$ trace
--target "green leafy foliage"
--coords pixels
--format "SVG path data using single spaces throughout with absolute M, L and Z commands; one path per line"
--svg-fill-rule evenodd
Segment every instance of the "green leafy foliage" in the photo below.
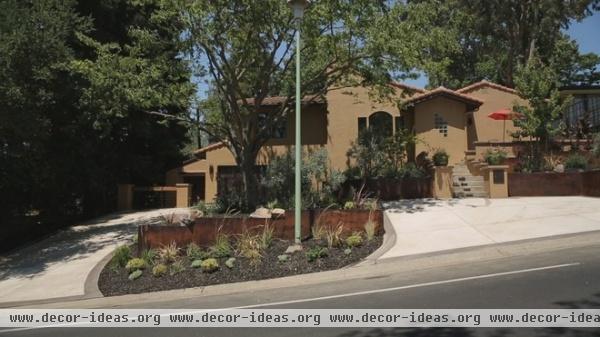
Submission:
M 209 248 L 209 256 L 216 258 L 222 258 L 231 256 L 232 252 L 232 249 L 230 241 L 229 235 L 220 232 L 216 235 L 214 244 Z
M 180 260 L 173 263 L 169 266 L 169 271 L 170 275 L 175 275 L 182 272 L 186 269 L 183 261 L 181 260 Z
M 514 109 L 522 116 L 514 120 L 515 126 L 519 127 L 524 136 L 531 137 L 533 141 L 529 143 L 529 150 L 525 159 L 530 167 L 528 169 L 532 171 L 544 170 L 545 162 L 543 158 L 544 154 L 549 152 L 551 139 L 565 129 L 560 117 L 570 103 L 570 98 L 565 98 L 558 92 L 559 78 L 555 70 L 545 64 L 538 57 L 532 57 L 527 65 L 519 67 L 515 79 L 519 95 L 528 100 L 528 105 L 515 104 Z
M 596 157 L 600 157 L 600 133 L 596 133 L 593 137 L 592 146 L 592 151 L 591 149 L 592 154 Z
M 286 254 L 282 254 L 277 256 L 279 262 L 285 262 L 289 261 L 289 258 L 290 256 Z
M 140 258 L 134 258 L 130 260 L 126 264 L 125 268 L 129 271 L 140 270 L 147 268 L 147 264 L 145 260 Z
M 154 277 L 160 277 L 165 275 L 168 271 L 168 266 L 164 264 L 161 263 L 156 265 L 152 268 L 152 273 Z
M 203 260 L 202 260 L 197 259 L 192 261 L 191 266 L 193 268 L 200 268 Z
M 345 242 L 347 246 L 351 248 L 361 246 L 363 242 L 363 238 L 361 234 L 358 232 L 356 232 L 346 238 Z
M 570 155 L 566 158 L 565 164 L 565 168 L 568 169 L 584 170 L 587 169 L 588 163 L 588 161 L 586 157 L 579 153 L 574 153 Z
M 141 258 L 146 262 L 146 264 L 150 266 L 154 264 L 155 258 L 156 260 L 158 256 L 158 252 L 154 249 L 147 249 L 143 251 L 140 257 Z
M 441 149 L 435 151 L 432 157 L 433 161 L 436 166 L 447 166 L 448 164 L 449 156 L 445 150 Z
M 412 133 L 406 130 L 398 130 L 394 135 L 386 137 L 380 132 L 370 128 L 360 132 L 358 138 L 352 143 L 350 148 L 347 152 L 348 157 L 353 162 L 346 172 L 346 176 L 350 179 L 369 179 L 385 177 L 399 179 L 413 177 L 424 177 L 425 173 L 412 164 L 407 162 L 408 154 L 408 150 L 419 141 Z
M 144 111 L 167 110 L 174 115 L 187 115 L 189 99 L 193 93 L 189 68 L 181 56 L 179 44 L 180 28 L 176 18 L 159 22 L 154 19 L 161 5 L 155 1 L 112 1 L 108 2 L 63 0 L 25 1 L 8 0 L 0 2 L 0 109 L 0 145 L 0 184 L 3 192 L 0 198 L 0 212 L 17 218 L 31 211 L 40 215 L 38 220 L 68 223 L 113 211 L 116 200 L 115 185 L 124 182 L 145 185 L 162 181 L 166 170 L 184 159 L 180 152 L 187 140 L 186 129 L 176 122 L 161 122 Z
M 328 249 L 325 247 L 320 247 L 316 246 L 318 247 L 313 247 L 307 250 L 305 254 L 309 262 L 313 262 L 319 259 L 324 258 L 328 256 Z
M 125 267 L 132 256 L 130 247 L 127 245 L 122 245 L 117 248 L 113 254 L 113 256 L 111 259 L 110 263 L 111 267 L 116 268 L 121 268 Z
M 186 256 L 191 259 L 194 260 L 202 260 L 208 258 L 210 254 L 194 243 L 189 243 L 186 249 Z
M 504 163 L 507 157 L 507 152 L 501 149 L 488 149 L 484 155 L 485 162 L 486 161 L 489 165 L 500 165 Z
M 208 259 L 201 261 L 200 266 L 203 272 L 210 273 L 211 273 L 219 269 L 219 264 L 217 260 L 213 258 L 208 258 Z

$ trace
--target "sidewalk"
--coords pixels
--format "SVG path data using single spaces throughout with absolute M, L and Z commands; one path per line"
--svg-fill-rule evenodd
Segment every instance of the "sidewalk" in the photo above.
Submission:
M 0 261 L 0 304 L 9 302 L 42 300 L 72 297 L 81 297 L 98 289 L 95 285 L 86 290 L 86 280 L 96 265 L 107 256 L 118 246 L 132 239 L 137 227 L 137 223 L 143 219 L 159 216 L 174 211 L 168 209 L 122 214 L 112 214 L 78 226 L 71 227 L 43 240 L 15 252 Z M 101 296 L 98 292 L 90 295 Z
M 454 249 L 517 241 L 600 230 L 600 198 L 576 197 L 531 197 L 500 199 L 485 199 L 479 198 L 443 200 L 404 200 L 385 204 L 387 219 L 395 230 L 396 240 L 392 248 L 382 255 L 380 259 L 436 252 Z

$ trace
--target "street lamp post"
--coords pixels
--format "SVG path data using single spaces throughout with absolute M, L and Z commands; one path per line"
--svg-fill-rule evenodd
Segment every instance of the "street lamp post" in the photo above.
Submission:
M 288 0 L 288 5 L 292 8 L 295 20 L 296 28 L 296 87 L 295 126 L 295 212 L 294 216 L 295 226 L 295 240 L 296 244 L 301 244 L 301 157 L 302 153 L 301 142 L 301 104 L 300 63 L 300 52 L 301 48 L 300 41 L 300 36 L 301 24 L 304 12 L 306 8 L 311 2 L 308 0 Z

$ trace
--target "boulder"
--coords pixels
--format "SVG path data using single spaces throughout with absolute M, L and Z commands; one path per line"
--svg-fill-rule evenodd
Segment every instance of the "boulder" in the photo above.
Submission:
M 252 218 L 261 218 L 266 219 L 271 218 L 271 212 L 269 209 L 262 207 L 257 209 L 249 216 Z

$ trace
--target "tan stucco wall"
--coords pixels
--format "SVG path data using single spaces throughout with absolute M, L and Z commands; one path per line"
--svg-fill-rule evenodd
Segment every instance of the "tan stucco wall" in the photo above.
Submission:
M 358 117 L 369 117 L 373 112 L 384 111 L 395 117 L 401 114 L 394 100 L 388 100 L 384 102 L 377 102 L 369 96 L 369 89 L 362 87 L 355 87 L 329 91 L 326 97 L 327 105 L 315 105 L 303 108 L 302 129 L 302 140 L 304 151 L 311 151 L 316 148 L 323 146 L 327 149 L 331 167 L 335 169 L 342 170 L 347 169 L 348 161 L 346 154 L 351 144 L 358 136 Z M 217 194 L 217 166 L 235 165 L 235 160 L 227 148 L 223 147 L 206 153 L 206 159 L 198 160 L 167 172 L 167 183 L 171 185 L 183 182 L 183 174 L 193 174 L 204 173 L 206 178 L 205 186 L 206 200 L 211 202 Z M 274 156 L 292 150 L 295 137 L 295 116 L 293 112 L 288 119 L 287 136 L 283 139 L 276 139 L 269 141 L 259 154 L 257 164 L 265 164 Z M 396 89 L 395 99 L 409 96 L 400 89 Z M 413 123 L 405 116 L 405 124 Z M 394 130 L 396 125 L 392 125 Z
M 400 111 L 397 105 L 393 100 L 391 101 L 378 102 L 369 97 L 369 89 L 362 87 L 355 87 L 329 91 L 326 98 L 328 103 L 328 119 L 330 127 L 329 134 L 327 140 L 327 148 L 332 168 L 342 170 L 346 169 L 348 165 L 348 159 L 346 154 L 352 143 L 358 137 L 358 117 L 368 117 L 375 112 L 384 111 L 395 117 L 400 116 Z M 403 90 L 397 89 L 394 99 L 401 99 L 403 94 Z M 396 126 L 393 124 L 393 130 Z
M 464 153 L 467 149 L 466 112 L 466 104 L 443 97 L 437 97 L 414 106 L 414 129 L 419 140 L 416 146 L 416 155 L 424 151 L 428 152 L 430 156 L 438 149 L 443 149 L 449 154 L 449 165 L 458 163 L 464 159 Z M 435 128 L 435 114 L 437 113 L 448 122 L 448 135 L 446 137 Z
M 520 104 L 526 104 L 525 100 L 521 98 L 516 94 L 490 87 L 484 86 L 465 93 L 484 102 L 476 111 L 472 112 L 473 118 L 473 126 L 474 136 L 473 141 L 494 141 L 498 142 L 503 140 L 503 127 L 504 121 L 499 121 L 489 118 L 488 115 L 493 112 L 505 108 L 512 109 L 516 102 Z M 511 120 L 506 120 L 506 128 L 505 141 L 512 141 L 511 133 L 518 129 Z

